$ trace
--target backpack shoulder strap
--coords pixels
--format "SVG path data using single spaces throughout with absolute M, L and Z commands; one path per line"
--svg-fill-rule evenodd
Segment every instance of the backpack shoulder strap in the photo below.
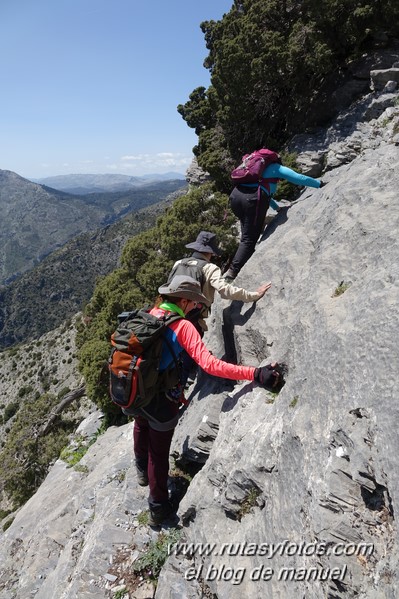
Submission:
M 165 325 L 165 329 L 163 335 L 163 339 L 170 352 L 170 353 L 173 358 L 177 371 L 179 371 L 179 363 L 175 352 L 172 345 L 168 339 L 166 335 L 166 327 L 169 327 L 170 324 L 179 320 L 182 320 L 182 318 L 179 314 L 175 313 L 171 313 L 164 317 L 163 316 L 163 320 Z M 180 375 L 179 378 L 180 381 Z
M 181 259 L 176 262 L 169 275 L 168 281 L 169 283 L 176 274 L 183 274 L 191 276 L 199 281 L 202 289 L 204 284 L 205 280 L 203 272 L 203 267 L 208 263 L 206 260 L 196 257 L 190 256 L 192 257 L 186 257 Z

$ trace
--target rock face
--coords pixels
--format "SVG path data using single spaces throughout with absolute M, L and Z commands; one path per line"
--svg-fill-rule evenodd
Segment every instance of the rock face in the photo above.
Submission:
M 341 113 L 331 126 L 312 135 L 302 134 L 295 136 L 287 147 L 288 151 L 298 153 L 297 163 L 301 171 L 316 178 L 321 176 L 322 172 L 334 169 L 340 166 L 351 162 L 365 150 L 378 148 L 382 142 L 398 143 L 399 139 L 397 93 L 397 81 L 389 80 L 381 91 L 368 94 L 353 104 L 348 111 Z M 391 70 L 388 69 L 380 73 L 386 73 L 388 77 Z
M 191 163 L 186 172 L 186 180 L 190 185 L 195 187 L 210 181 L 210 175 L 206 172 L 199 166 L 196 158 L 193 158 Z
M 398 460 L 396 446 L 398 414 L 394 390 L 397 383 L 399 274 L 397 242 L 399 209 L 396 199 L 398 147 L 388 144 L 375 150 L 368 150 L 349 165 L 338 168 L 325 177 L 328 183 L 321 191 L 306 190 L 298 202 L 269 225 L 251 261 L 243 268 L 236 283 L 254 289 L 261 281 L 271 279 L 274 288 L 254 307 L 221 301 L 214 310 L 212 332 L 214 349 L 223 346 L 222 327 L 233 326 L 234 351 L 244 364 L 279 360 L 289 364 L 287 383 L 277 398 L 248 382 L 212 397 L 199 384 L 192 405 L 176 434 L 174 448 L 177 453 L 183 447 L 188 458 L 206 462 L 181 503 L 179 511 L 187 543 L 215 543 L 212 556 L 196 554 L 189 560 L 173 555 L 162 573 L 156 598 L 201 597 L 205 589 L 219 597 L 344 597 L 349 596 L 384 597 L 396 595 L 398 555 L 395 515 L 399 499 Z M 306 581 L 306 574 L 312 567 L 317 577 L 335 568 L 342 580 Z M 260 553 L 262 545 L 283 543 L 273 558 Z M 336 542 L 338 551 L 360 553 L 343 556 L 323 554 L 323 547 L 332 552 Z M 269 581 L 259 574 L 260 568 L 274 570 Z M 301 543 L 308 543 L 308 553 L 299 554 Z M 199 579 L 185 580 L 194 570 Z M 297 568 L 288 573 L 283 568 Z
M 347 150 L 346 158 L 322 174 L 327 185 L 320 190 L 306 189 L 293 205 L 280 211 L 267 227 L 253 257 L 241 271 L 236 283 L 255 290 L 262 281 L 272 280 L 273 286 L 264 298 L 254 305 L 216 300 L 205 341 L 215 355 L 246 364 L 259 365 L 275 360 L 288 364 L 287 382 L 277 396 L 252 383 L 234 383 L 199 375 L 191 393 L 191 403 L 181 419 L 173 440 L 173 454 L 203 467 L 193 479 L 179 507 L 182 545 L 171 554 L 163 567 L 155 595 L 157 599 L 217 597 L 222 599 L 289 597 L 344 599 L 348 597 L 395 598 L 399 584 L 396 516 L 399 506 L 398 407 L 395 400 L 398 382 L 399 222 L 399 149 L 394 140 L 399 128 L 397 98 L 394 94 L 377 119 L 368 122 L 363 115 L 356 127 L 338 128 L 353 112 L 342 115 L 334 128 L 298 145 L 299 151 L 338 155 L 332 137 Z M 114 579 L 108 571 L 119 546 L 143 549 L 153 533 L 136 519 L 146 505 L 145 491 L 137 486 L 132 462 L 131 423 L 119 429 L 111 428 L 92 445 L 83 459 L 80 473 L 58 462 L 36 495 L 20 510 L 11 526 L 0 535 L 0 599 L 35 597 L 42 599 L 109 598 Z M 376 94 L 351 109 L 362 113 L 381 95 Z M 352 136 L 356 130 L 359 142 L 355 150 Z
M 111 565 L 110 558 L 117 548 L 129 542 L 134 519 L 132 515 L 143 509 L 145 502 L 145 493 L 138 488 L 131 465 L 131 432 L 128 427 L 111 427 L 94 445 L 80 463 L 80 470 L 69 468 L 61 459 L 56 462 L 45 482 L 20 512 L 4 536 L 8 540 L 0 547 L 0 598 L 55 598 L 98 599 L 106 596 L 107 572 Z M 79 434 L 90 437 L 98 426 L 98 414 L 94 413 Z
M 393 81 L 399 83 L 399 67 L 394 67 L 390 69 L 375 70 L 371 71 L 371 76 L 373 83 L 373 89 L 377 90 L 379 89 L 383 89 L 388 82 Z

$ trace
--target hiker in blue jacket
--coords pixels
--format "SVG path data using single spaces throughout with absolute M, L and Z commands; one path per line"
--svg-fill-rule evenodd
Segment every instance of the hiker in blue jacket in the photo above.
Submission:
M 224 277 L 228 281 L 234 280 L 241 269 L 255 251 L 256 244 L 263 230 L 265 217 L 269 206 L 278 211 L 278 205 L 273 199 L 279 179 L 283 179 L 296 185 L 316 188 L 320 188 L 325 184 L 321 181 L 299 173 L 279 163 L 268 164 L 262 174 L 262 184 L 254 183 L 238 184 L 232 191 L 229 200 L 232 211 L 239 218 L 241 225 L 241 236 L 239 246 Z

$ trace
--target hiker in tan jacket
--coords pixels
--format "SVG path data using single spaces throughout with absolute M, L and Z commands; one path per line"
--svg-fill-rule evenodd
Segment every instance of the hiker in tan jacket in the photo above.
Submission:
M 185 247 L 194 251 L 191 257 L 178 260 L 174 265 L 169 276 L 169 282 L 175 275 L 188 275 L 199 281 L 201 285 L 201 290 L 208 300 L 210 306 L 214 301 L 216 290 L 223 299 L 241 301 L 245 303 L 255 302 L 262 298 L 271 286 L 271 282 L 264 283 L 255 291 L 250 291 L 233 285 L 227 282 L 223 276 L 219 267 L 211 262 L 213 256 L 219 256 L 221 252 L 218 247 L 216 235 L 213 233 L 205 231 L 201 231 L 197 237 L 196 241 L 188 244 Z M 205 305 L 197 308 L 197 313 L 190 314 L 190 319 L 201 334 L 208 329 L 205 320 L 211 310 Z

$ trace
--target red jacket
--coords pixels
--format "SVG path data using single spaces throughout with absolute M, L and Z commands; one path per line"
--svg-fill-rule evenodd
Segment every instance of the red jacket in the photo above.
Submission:
M 210 353 L 203 342 L 199 333 L 190 321 L 183 318 L 172 323 L 168 328 L 168 340 L 172 343 L 175 354 L 178 355 L 184 349 L 193 360 L 208 374 L 222 378 L 237 380 L 254 380 L 255 367 L 237 365 L 225 362 L 217 358 Z M 167 367 L 173 359 L 164 343 L 164 354 L 161 361 L 161 370 Z M 165 313 L 165 310 L 158 308 L 153 308 L 150 313 L 160 317 Z

